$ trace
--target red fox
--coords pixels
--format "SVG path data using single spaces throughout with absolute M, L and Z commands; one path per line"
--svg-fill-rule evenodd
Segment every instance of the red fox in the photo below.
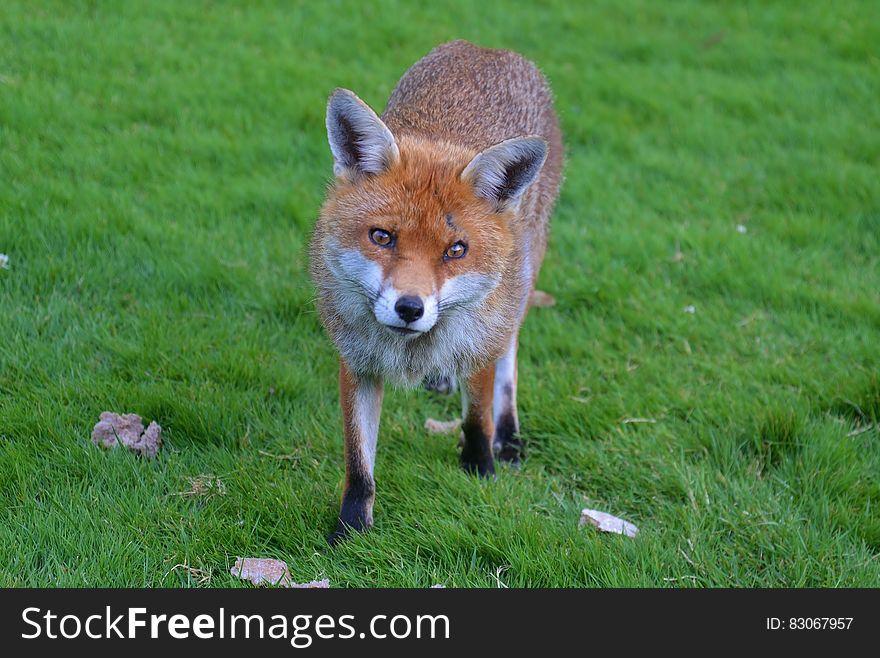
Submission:
M 512 51 L 483 49 L 462 40 L 438 46 L 415 64 L 400 79 L 381 118 L 352 92 L 338 88 L 328 99 L 326 122 L 335 178 L 320 214 L 310 246 L 311 273 L 316 286 L 321 321 L 340 352 L 340 396 L 344 420 L 345 482 L 337 528 L 328 539 L 332 543 L 371 526 L 375 486 L 373 475 L 384 382 L 413 386 L 429 379 L 454 378 L 462 382 L 464 405 L 460 462 L 464 470 L 485 476 L 494 474 L 494 458 L 517 462 L 522 451 L 516 407 L 518 333 L 545 253 L 550 214 L 559 190 L 563 156 L 561 135 L 547 82 L 535 65 Z

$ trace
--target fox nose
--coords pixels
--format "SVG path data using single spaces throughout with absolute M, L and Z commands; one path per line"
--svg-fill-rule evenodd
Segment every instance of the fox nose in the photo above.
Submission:
M 408 295 L 400 297 L 395 304 L 394 308 L 399 317 L 407 323 L 414 322 L 421 318 L 424 312 L 424 305 L 420 297 Z

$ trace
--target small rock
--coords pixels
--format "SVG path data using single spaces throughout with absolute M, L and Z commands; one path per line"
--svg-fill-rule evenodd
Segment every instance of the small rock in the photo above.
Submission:
M 256 585 L 273 585 L 288 588 L 329 588 L 329 579 L 318 580 L 305 583 L 296 583 L 292 581 L 287 564 L 283 561 L 266 558 L 237 558 L 235 564 L 229 573 L 234 576 L 251 582 Z
M 436 434 L 450 434 L 458 430 L 461 425 L 461 419 L 457 419 L 449 421 L 441 421 L 429 418 L 425 422 L 424 426 L 427 431 Z
M 638 534 L 639 530 L 635 525 L 624 520 L 607 513 L 595 510 L 587 509 L 582 509 L 579 526 L 591 525 L 599 529 L 600 531 L 625 535 L 629 537 L 634 537 Z
M 136 414 L 118 414 L 111 412 L 103 412 L 98 423 L 93 427 L 92 440 L 94 444 L 106 448 L 114 448 L 121 444 L 133 452 L 150 459 L 155 458 L 161 443 L 161 427 L 155 422 L 151 422 L 145 431 L 141 417 Z
M 264 558 L 237 558 L 235 564 L 229 573 L 234 576 L 251 582 L 256 585 L 268 584 L 288 587 L 292 581 L 287 564 L 279 560 Z
M 688 305 L 683 309 L 685 313 L 691 314 L 695 314 L 696 313 L 696 309 L 694 305 Z

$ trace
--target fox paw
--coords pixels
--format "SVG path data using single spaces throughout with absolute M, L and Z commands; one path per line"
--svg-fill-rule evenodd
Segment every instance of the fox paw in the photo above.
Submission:
M 333 546 L 358 532 L 366 532 L 372 525 L 372 500 L 374 489 L 371 483 L 365 486 L 365 491 L 359 492 L 363 495 L 358 495 L 351 489 L 344 495 L 336 529 L 327 538 L 328 543 Z
M 490 454 L 488 457 L 483 455 L 477 456 L 470 456 L 467 451 L 463 451 L 460 458 L 461 467 L 469 474 L 475 474 L 482 478 L 493 476 L 495 475 L 494 461 Z
M 362 533 L 370 529 L 372 524 L 360 522 L 355 525 L 352 525 L 339 521 L 337 527 L 331 534 L 327 536 L 327 541 L 330 546 L 335 546 L 359 532 Z

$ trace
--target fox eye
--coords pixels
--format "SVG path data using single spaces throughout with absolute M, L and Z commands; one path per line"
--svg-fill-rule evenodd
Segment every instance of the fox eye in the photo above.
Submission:
M 445 259 L 460 259 L 466 254 L 467 250 L 467 246 L 463 241 L 458 241 L 447 248 L 447 249 L 444 255 Z
M 370 229 L 369 236 L 371 241 L 379 246 L 386 247 L 392 246 L 394 242 L 394 237 L 387 231 L 378 228 Z

